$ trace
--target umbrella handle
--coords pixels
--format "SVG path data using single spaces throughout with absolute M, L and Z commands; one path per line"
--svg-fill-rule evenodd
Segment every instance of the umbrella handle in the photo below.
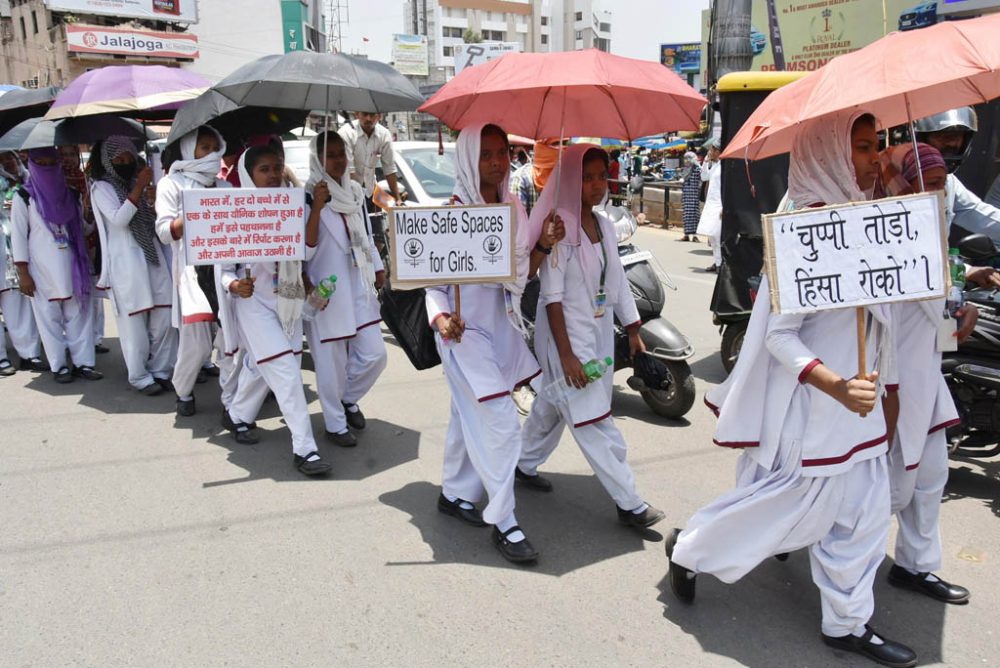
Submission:
M 560 135 L 558 147 L 558 151 L 556 171 L 556 185 L 555 202 L 553 208 L 553 220 L 548 231 L 551 235 L 554 224 L 554 215 L 558 208 L 559 203 L 561 180 L 561 169 L 563 157 L 563 142 L 565 122 L 566 94 L 565 89 L 564 90 L 561 112 L 560 127 Z M 558 245 L 552 249 L 550 257 L 550 266 L 554 268 L 558 266 Z

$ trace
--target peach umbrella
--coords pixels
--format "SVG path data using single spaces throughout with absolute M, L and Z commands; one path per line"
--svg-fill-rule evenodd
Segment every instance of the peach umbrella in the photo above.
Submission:
M 762 159 L 789 151 L 800 123 L 850 109 L 864 110 L 873 114 L 882 128 L 888 128 L 958 107 L 988 102 L 1000 95 L 1000 13 L 974 19 L 947 22 L 915 31 L 894 32 L 859 50 L 833 59 L 820 69 L 771 93 L 748 119 L 726 147 L 722 158 Z

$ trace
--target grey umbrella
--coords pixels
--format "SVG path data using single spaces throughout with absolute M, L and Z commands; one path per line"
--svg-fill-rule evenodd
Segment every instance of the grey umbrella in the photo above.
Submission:
M 132 120 L 110 116 L 94 116 L 56 121 L 47 121 L 40 118 L 31 118 L 20 123 L 0 137 L 0 151 L 19 150 L 81 144 L 92 144 L 111 135 L 124 135 L 140 141 L 144 138 L 154 139 L 158 136 L 151 131 L 145 131 L 142 125 Z
M 61 89 L 53 86 L 37 89 L 11 90 L 0 97 L 0 134 L 5 133 L 19 123 L 27 119 L 44 115 Z
M 229 137 L 243 139 L 252 134 L 281 134 L 292 128 L 302 125 L 308 110 L 275 108 L 275 104 L 264 107 L 248 107 L 242 106 L 215 90 L 209 89 L 197 98 L 184 105 L 175 116 L 167 141 L 168 145 L 201 126 L 207 124 L 219 131 L 229 141 Z
M 266 56 L 241 67 L 211 88 L 242 106 L 274 107 L 309 110 L 343 110 L 378 113 L 393 111 L 413 111 L 423 102 L 424 98 L 410 81 L 387 64 L 338 53 L 321 53 L 298 51 L 280 55 Z

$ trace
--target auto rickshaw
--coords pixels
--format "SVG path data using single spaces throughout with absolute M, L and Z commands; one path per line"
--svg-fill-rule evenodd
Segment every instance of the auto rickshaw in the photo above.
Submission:
M 748 163 L 741 159 L 722 160 L 722 200 L 723 204 L 721 240 L 724 261 L 717 277 L 711 304 L 714 324 L 718 325 L 722 334 L 721 355 L 726 372 L 731 371 L 740 351 L 753 303 L 752 291 L 756 288 L 763 261 L 763 238 L 760 215 L 775 212 L 786 190 L 789 160 L 786 154 Z M 727 145 L 751 114 L 771 92 L 804 76 L 806 72 L 737 72 L 724 75 L 718 82 L 717 89 L 720 102 L 722 146 Z

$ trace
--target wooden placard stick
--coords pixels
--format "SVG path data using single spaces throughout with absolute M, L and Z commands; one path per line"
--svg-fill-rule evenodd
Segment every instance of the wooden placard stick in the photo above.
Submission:
M 865 311 L 864 307 L 856 307 L 856 314 L 857 333 L 858 351 L 858 379 L 867 379 L 867 367 L 866 324 Z M 866 417 L 868 413 L 860 413 L 862 418 Z
M 460 285 L 456 283 L 454 287 L 455 303 L 454 318 L 461 321 L 461 300 Z M 458 337 L 455 341 L 456 343 L 460 343 L 462 337 Z

